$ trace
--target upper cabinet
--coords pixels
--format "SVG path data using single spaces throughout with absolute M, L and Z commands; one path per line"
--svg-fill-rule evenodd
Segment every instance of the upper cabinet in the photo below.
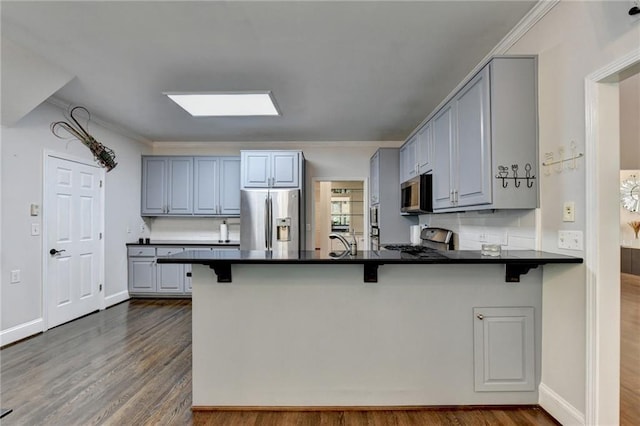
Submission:
M 239 215 L 240 183 L 240 157 L 233 157 L 142 156 L 142 183 L 141 212 L 142 216 L 192 215 L 214 216 L 218 215 L 231 216 Z
M 431 127 L 433 190 L 434 211 L 442 212 L 466 210 L 536 208 L 538 203 L 537 155 L 538 151 L 536 57 L 500 57 L 493 59 L 458 91 L 451 98 L 425 125 Z
M 414 177 L 431 171 L 433 167 L 433 152 L 432 123 L 428 122 L 423 126 L 409 139 L 405 143 L 400 149 L 400 182 L 404 182 Z
M 241 151 L 242 183 L 242 188 L 302 188 L 304 168 L 303 165 L 304 158 L 301 151 Z
M 240 157 L 194 157 L 194 215 L 240 215 Z

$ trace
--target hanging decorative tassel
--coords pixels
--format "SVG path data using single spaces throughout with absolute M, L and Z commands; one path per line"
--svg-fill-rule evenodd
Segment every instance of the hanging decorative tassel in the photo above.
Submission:
M 115 156 L 115 152 L 99 142 L 92 136 L 88 132 L 80 123 L 78 114 L 85 112 L 87 116 L 85 125 L 88 130 L 88 124 L 90 120 L 90 113 L 84 106 L 75 106 L 69 110 L 65 117 L 68 121 L 58 121 L 51 124 L 50 129 L 55 136 L 62 139 L 69 139 L 58 134 L 62 128 L 73 137 L 77 139 L 89 148 L 98 163 L 109 171 L 116 167 Z

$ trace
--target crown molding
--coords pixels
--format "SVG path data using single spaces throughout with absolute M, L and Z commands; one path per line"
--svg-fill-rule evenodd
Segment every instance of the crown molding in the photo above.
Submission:
M 162 149 L 215 148 L 248 149 L 278 149 L 282 148 L 287 149 L 316 148 L 363 148 L 367 147 L 376 148 L 385 148 L 389 147 L 396 148 L 401 146 L 404 141 L 227 141 L 223 142 L 207 141 L 192 142 L 169 141 L 154 141 L 152 144 L 153 148 Z

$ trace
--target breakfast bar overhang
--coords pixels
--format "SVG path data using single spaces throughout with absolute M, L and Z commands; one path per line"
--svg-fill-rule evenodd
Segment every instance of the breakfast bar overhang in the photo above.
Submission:
M 501 259 L 486 258 L 477 252 L 451 251 L 445 260 L 420 262 L 396 252 L 361 252 L 354 256 L 335 257 L 306 251 L 293 254 L 235 251 L 222 253 L 193 251 L 158 259 L 159 263 L 192 263 L 193 307 L 193 410 L 252 407 L 347 407 L 461 405 L 508 405 L 537 404 L 540 378 L 541 340 L 542 268 L 572 268 L 583 259 L 541 252 L 503 252 Z M 520 283 L 505 282 L 505 266 L 511 258 L 511 267 L 533 267 L 520 275 Z M 377 266 L 377 283 L 363 282 L 363 266 L 370 262 Z M 230 279 L 233 270 L 233 282 L 220 282 L 220 273 Z

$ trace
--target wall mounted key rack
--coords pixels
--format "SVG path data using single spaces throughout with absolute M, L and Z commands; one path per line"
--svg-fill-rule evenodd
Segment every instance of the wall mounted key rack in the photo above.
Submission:
M 514 164 L 509 167 L 504 165 L 498 166 L 498 174 L 494 177 L 497 179 L 501 179 L 503 189 L 508 187 L 509 180 L 513 180 L 514 188 L 520 188 L 522 179 L 526 181 L 526 187 L 531 189 L 534 185 L 535 175 L 532 175 L 532 167 L 530 163 L 526 163 L 524 167 L 524 176 L 519 176 L 519 170 L 520 168 L 518 164 Z M 511 177 L 510 174 L 510 168 L 511 170 Z

